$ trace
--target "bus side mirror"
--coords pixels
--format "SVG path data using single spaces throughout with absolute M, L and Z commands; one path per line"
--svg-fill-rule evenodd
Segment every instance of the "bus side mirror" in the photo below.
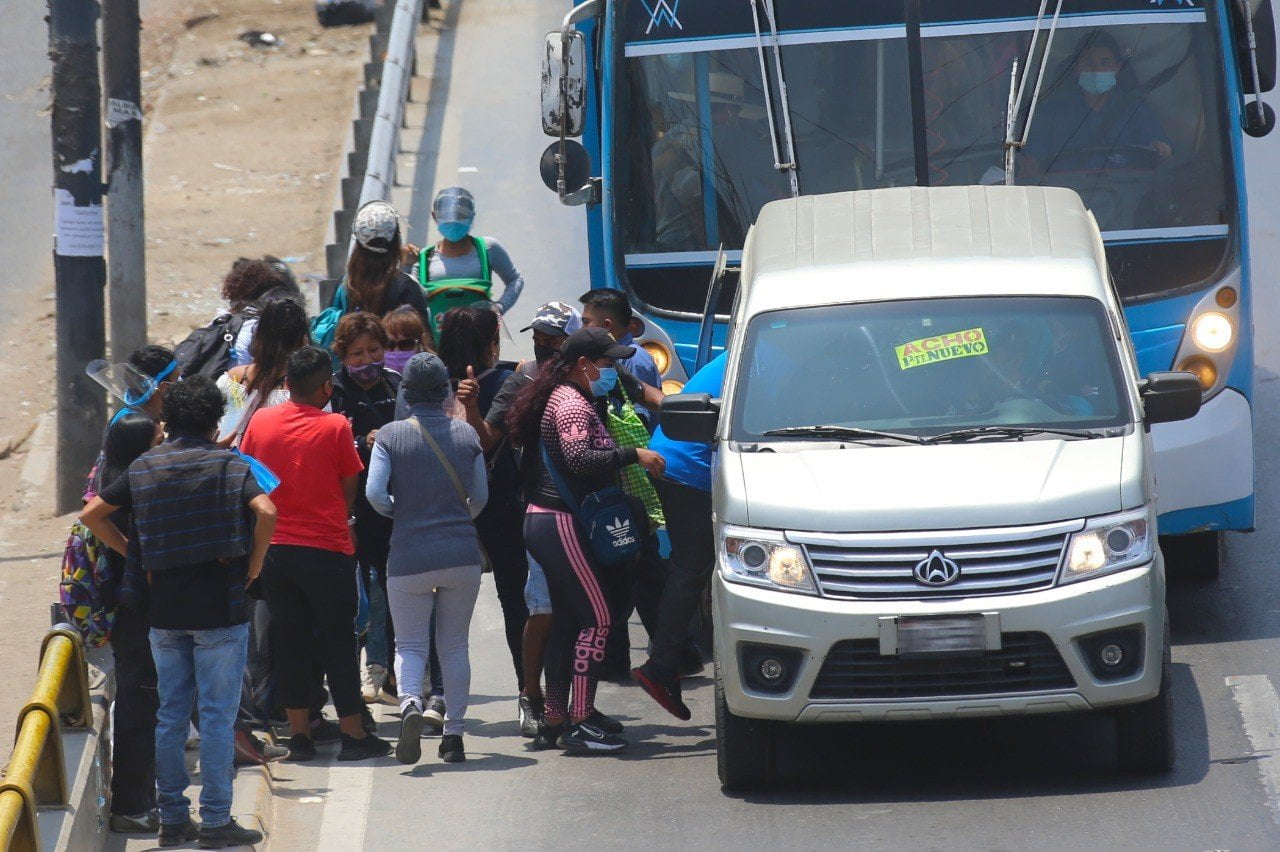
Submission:
M 1246 134 L 1254 138 L 1259 138 L 1267 135 L 1274 129 L 1276 122 L 1274 110 L 1266 103 L 1256 100 L 1251 100 L 1246 102 L 1243 114 L 1243 129 Z
M 669 439 L 701 443 L 712 443 L 715 439 L 719 423 L 720 400 L 711 398 L 708 393 L 670 394 L 663 399 L 660 411 L 660 422 L 664 433 Z
M 541 87 L 541 109 L 543 130 L 546 135 L 556 137 L 576 137 L 582 135 L 585 116 L 585 36 L 577 30 L 557 30 L 546 34 Z
M 1180 371 L 1153 372 L 1138 384 L 1145 411 L 1145 421 L 1150 424 L 1179 421 L 1191 418 L 1201 409 L 1202 389 L 1198 378 L 1193 373 Z

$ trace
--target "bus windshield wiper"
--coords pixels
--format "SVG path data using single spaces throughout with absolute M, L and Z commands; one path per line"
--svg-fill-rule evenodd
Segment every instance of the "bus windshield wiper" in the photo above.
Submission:
M 762 433 L 766 437 L 814 437 L 859 440 L 857 439 L 878 438 L 896 440 L 909 443 L 921 444 L 925 441 L 920 437 L 906 434 L 855 427 L 836 425 L 815 425 L 813 426 L 797 426 L 772 429 Z
M 923 443 L 956 443 L 983 437 L 1007 437 L 1020 439 L 1029 435 L 1046 434 L 1083 438 L 1091 438 L 1102 437 L 1100 433 L 1086 429 L 1022 426 L 1003 426 L 992 425 L 958 429 L 925 438 Z

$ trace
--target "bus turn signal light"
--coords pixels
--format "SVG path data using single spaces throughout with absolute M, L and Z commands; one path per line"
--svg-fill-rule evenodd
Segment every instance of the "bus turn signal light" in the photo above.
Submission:
M 1184 360 L 1178 367 L 1179 370 L 1190 372 L 1196 375 L 1203 390 L 1208 391 L 1214 387 L 1217 381 L 1218 375 L 1217 369 L 1211 360 L 1201 355 L 1193 355 Z
M 1218 306 L 1222 308 L 1227 309 L 1234 307 L 1238 300 L 1238 293 L 1233 287 L 1225 286 L 1218 290 L 1215 295 L 1215 301 Z
M 655 363 L 658 374 L 662 375 L 666 373 L 671 364 L 671 355 L 667 348 L 659 343 L 651 341 L 648 341 L 642 344 L 644 350 L 651 355 Z

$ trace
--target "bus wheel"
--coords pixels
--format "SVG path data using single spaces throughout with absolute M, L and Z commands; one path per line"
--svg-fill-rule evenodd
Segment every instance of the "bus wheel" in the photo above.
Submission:
M 1221 532 L 1199 532 L 1162 539 L 1162 547 L 1171 576 L 1203 581 L 1217 580 L 1226 557 L 1225 534 Z
M 1116 754 L 1120 771 L 1128 773 L 1151 774 L 1165 773 L 1172 769 L 1175 757 L 1175 735 L 1173 719 L 1172 680 L 1171 666 L 1166 647 L 1166 658 L 1161 667 L 1161 686 L 1157 696 L 1147 701 L 1116 709 Z
M 776 722 L 740 717 L 729 711 L 725 698 L 720 666 L 715 665 L 715 708 L 718 776 L 725 791 L 743 791 L 769 786 L 775 781 L 775 756 Z

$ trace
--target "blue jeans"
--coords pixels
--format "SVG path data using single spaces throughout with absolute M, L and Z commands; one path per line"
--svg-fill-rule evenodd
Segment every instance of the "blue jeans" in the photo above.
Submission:
M 189 782 L 184 760 L 184 749 L 195 700 L 199 700 L 201 777 L 200 817 L 203 824 L 212 828 L 227 824 L 231 817 L 235 721 L 247 657 L 249 627 L 247 623 L 225 628 L 202 630 L 150 629 L 150 640 L 157 671 L 160 706 L 157 716 L 156 745 L 156 777 L 161 823 L 179 825 L 189 818 L 190 800 L 184 795 Z

